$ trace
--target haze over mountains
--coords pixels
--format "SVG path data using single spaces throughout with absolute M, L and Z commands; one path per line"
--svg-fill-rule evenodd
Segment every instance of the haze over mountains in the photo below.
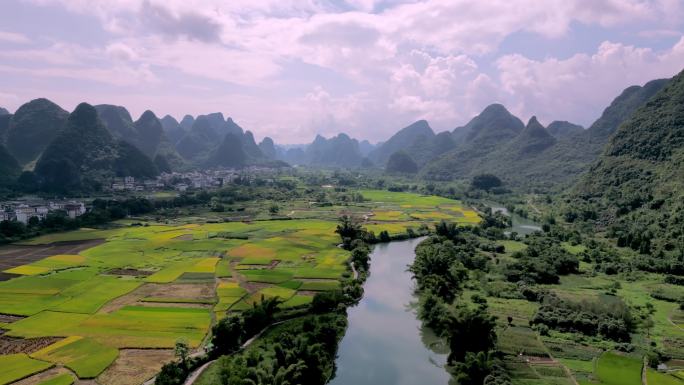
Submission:
M 0 156 L 7 160 L 2 165 L 8 180 L 14 179 L 22 171 L 36 171 L 36 176 L 49 186 L 57 183 L 49 175 L 59 163 L 65 170 L 60 177 L 72 185 L 84 186 L 85 181 L 95 179 L 96 170 L 103 175 L 156 175 L 160 172 L 197 168 L 242 167 L 252 165 L 305 165 L 313 167 L 373 168 L 391 173 L 418 174 L 421 178 L 429 180 L 451 180 L 469 178 L 479 174 L 494 174 L 513 186 L 553 187 L 570 184 L 598 157 L 612 135 L 634 112 L 667 84 L 668 80 L 654 80 L 642 86 L 632 86 L 624 90 L 604 111 L 602 115 L 587 129 L 567 121 L 555 121 L 544 127 L 534 116 L 525 124 L 500 104 L 491 104 L 466 124 L 453 130 L 436 133 L 425 120 L 419 120 L 403 128 L 384 142 L 375 145 L 352 138 L 343 133 L 328 139 L 318 135 L 309 145 L 293 146 L 280 146 L 267 137 L 257 144 L 252 133 L 221 113 L 211 113 L 194 117 L 186 114 L 180 121 L 168 115 L 160 119 L 151 111 L 145 111 L 135 122 L 125 107 L 103 104 L 92 107 L 94 115 L 82 104 L 71 114 L 46 99 L 37 99 L 24 104 L 13 115 L 0 110 Z M 94 154 L 99 151 L 106 161 L 92 165 L 58 156 L 53 147 L 67 151 L 69 141 L 76 143 L 83 134 L 91 135 L 82 149 L 84 158 L 100 159 Z M 131 159 L 140 160 L 139 168 L 133 163 Z

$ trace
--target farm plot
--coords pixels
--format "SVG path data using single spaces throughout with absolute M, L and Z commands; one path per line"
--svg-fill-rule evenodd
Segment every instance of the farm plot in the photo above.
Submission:
M 360 193 L 368 200 L 372 202 L 372 206 L 378 208 L 373 210 L 374 215 L 369 217 L 368 221 L 375 224 L 383 225 L 383 223 L 374 223 L 383 221 L 400 222 L 412 219 L 415 221 L 409 223 L 415 226 L 416 222 L 429 223 L 439 222 L 441 220 L 451 221 L 466 225 L 480 223 L 480 216 L 474 211 L 465 207 L 458 201 L 435 196 L 428 196 L 410 193 L 372 190 L 364 190 Z M 388 228 L 387 231 L 391 233 L 399 233 L 395 228 Z
M 225 317 L 229 312 L 247 309 L 262 298 L 280 298 L 282 308 L 307 306 L 313 299 L 313 292 L 338 289 L 342 280 L 350 275 L 347 264 L 348 252 L 337 247 L 340 239 L 335 230 L 340 212 L 368 213 L 373 207 L 359 206 L 326 208 L 311 219 L 171 225 L 127 226 L 106 230 L 84 229 L 69 233 L 56 234 L 29 241 L 30 246 L 14 246 L 10 249 L 0 248 L 0 254 L 17 255 L 16 263 L 0 266 L 1 270 L 11 270 L 11 279 L 0 283 L 0 313 L 27 317 L 2 324 L 6 338 L 25 338 L 44 342 L 18 355 L 0 355 L 1 374 L 7 376 L 2 360 L 15 360 L 18 374 L 11 374 L 11 381 L 47 369 L 53 364 L 66 366 L 82 378 L 95 378 L 102 384 L 138 384 L 149 378 L 172 354 L 171 349 L 179 338 L 184 338 L 194 349 L 202 343 L 214 319 Z M 459 221 L 472 215 L 457 202 L 442 198 L 369 191 L 367 198 L 375 199 L 380 215 L 366 225 L 374 231 L 386 230 L 397 234 L 441 218 Z M 33 383 L 54 377 L 56 373 L 45 372 L 30 379 Z M 72 241 L 68 246 L 53 242 Z M 147 351 L 152 359 L 140 358 Z M 27 249 L 34 255 L 26 258 Z
M 41 382 L 37 385 L 70 385 L 74 383 L 74 379 L 71 374 L 67 373 L 63 373 L 63 374 L 58 375 Z
M 7 384 L 27 377 L 33 374 L 47 369 L 53 365 L 53 364 L 43 361 L 33 359 L 22 353 L 18 354 L 0 355 L 0 377 L 0 384 Z
M 601 384 L 610 385 L 642 385 L 641 381 L 642 363 L 640 359 L 609 352 L 602 354 L 597 363 L 596 370 L 596 374 Z
M 106 314 L 97 314 L 82 321 L 70 332 L 91 337 L 97 341 L 121 348 L 172 348 L 178 338 L 185 338 L 191 347 L 197 347 L 202 340 L 210 325 L 211 321 L 209 310 L 198 308 L 127 306 L 125 306 L 114 312 Z
M 65 338 L 65 339 L 32 354 L 30 357 L 58 364 L 62 364 L 75 372 L 79 378 L 94 378 L 109 366 L 118 357 L 118 349 L 103 345 L 91 339 L 75 336 Z

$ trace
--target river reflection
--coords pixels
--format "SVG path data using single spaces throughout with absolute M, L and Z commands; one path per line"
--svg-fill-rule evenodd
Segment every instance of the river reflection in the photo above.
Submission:
M 361 303 L 348 311 L 349 326 L 343 339 L 338 353 L 336 377 L 329 383 L 334 385 L 397 384 L 448 385 L 450 376 L 443 367 L 447 356 L 447 350 L 443 342 L 429 330 L 424 330 L 416 317 L 414 304 L 418 300 L 413 294 L 413 282 L 406 268 L 414 259 L 414 249 L 422 239 L 414 239 L 375 246 L 371 258 L 371 274 L 364 286 L 365 292 Z

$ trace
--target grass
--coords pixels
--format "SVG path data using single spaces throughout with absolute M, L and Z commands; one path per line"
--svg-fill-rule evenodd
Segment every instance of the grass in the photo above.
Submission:
M 70 385 L 74 383 L 74 379 L 72 375 L 68 373 L 64 373 L 56 376 L 44 381 L 41 382 L 37 385 Z
M 304 281 L 299 288 L 299 290 L 322 291 L 338 289 L 340 285 L 339 281 Z
M 293 278 L 294 274 L 290 272 L 277 270 L 275 269 L 273 270 L 241 270 L 240 274 L 244 275 L 247 281 L 255 282 L 270 283 L 281 283 L 289 280 Z
M 93 314 L 106 303 L 113 299 L 128 293 L 139 287 L 141 282 L 119 279 L 114 277 L 100 276 L 75 285 L 63 291 L 61 295 L 68 299 L 58 305 L 51 308 L 53 310 L 63 312 Z
M 642 362 L 637 359 L 610 352 L 606 352 L 599 358 L 596 369 L 596 374 L 602 383 L 606 385 L 642 385 L 641 380 Z
M 562 358 L 558 361 L 560 362 L 574 372 L 592 373 L 594 369 L 594 361 L 587 361 L 575 359 L 566 359 Z
M 680 385 L 684 384 L 684 380 L 679 379 L 674 376 L 667 374 L 660 373 L 656 371 L 649 368 L 646 372 L 646 376 L 648 385 Z
M 283 303 L 282 303 L 280 307 L 283 308 L 290 308 L 307 305 L 312 302 L 313 298 L 312 296 L 299 295 L 295 295 Z
M 191 347 L 197 347 L 202 340 L 210 325 L 211 319 L 208 309 L 168 307 L 153 307 L 127 306 L 112 313 L 104 314 L 97 314 L 80 323 L 78 329 L 74 331 L 120 348 L 172 348 L 178 338 L 185 338 Z
M 11 383 L 27 377 L 31 375 L 46 370 L 54 364 L 30 358 L 26 354 L 20 353 L 21 354 L 0 355 L 0 377 L 0 383 L 2 385 Z
M 37 275 L 45 273 L 51 270 L 46 267 L 37 266 L 31 265 L 22 265 L 3 271 L 6 273 L 22 275 Z
M 75 372 L 79 378 L 94 378 L 106 369 L 118 356 L 118 349 L 106 346 L 91 339 L 77 336 L 72 336 L 31 354 L 32 357 L 46 361 L 62 364 Z

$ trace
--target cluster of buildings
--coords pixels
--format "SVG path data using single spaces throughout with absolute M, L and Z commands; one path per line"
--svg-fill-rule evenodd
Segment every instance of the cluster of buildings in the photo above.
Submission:
M 62 202 L 9 202 L 3 203 L 0 212 L 0 221 L 6 221 L 16 220 L 25 224 L 28 223 L 31 218 L 35 217 L 40 220 L 45 219 L 50 212 L 61 210 L 65 212 L 72 219 L 82 215 L 86 213 L 86 208 L 84 203 L 75 201 L 66 201 Z
M 109 189 L 114 192 L 145 192 L 165 190 L 174 190 L 179 192 L 183 192 L 190 189 L 208 189 L 219 188 L 238 179 L 236 178 L 246 179 L 253 181 L 257 176 L 273 172 L 273 168 L 269 168 L 253 166 L 236 170 L 234 169 L 204 170 L 199 171 L 181 172 L 163 173 L 155 179 L 137 180 L 133 177 L 114 178 Z
M 166 186 L 160 181 L 158 180 L 147 180 L 137 181 L 133 176 L 126 176 L 128 177 L 115 178 L 111 185 L 111 191 L 150 191 L 162 189 Z

